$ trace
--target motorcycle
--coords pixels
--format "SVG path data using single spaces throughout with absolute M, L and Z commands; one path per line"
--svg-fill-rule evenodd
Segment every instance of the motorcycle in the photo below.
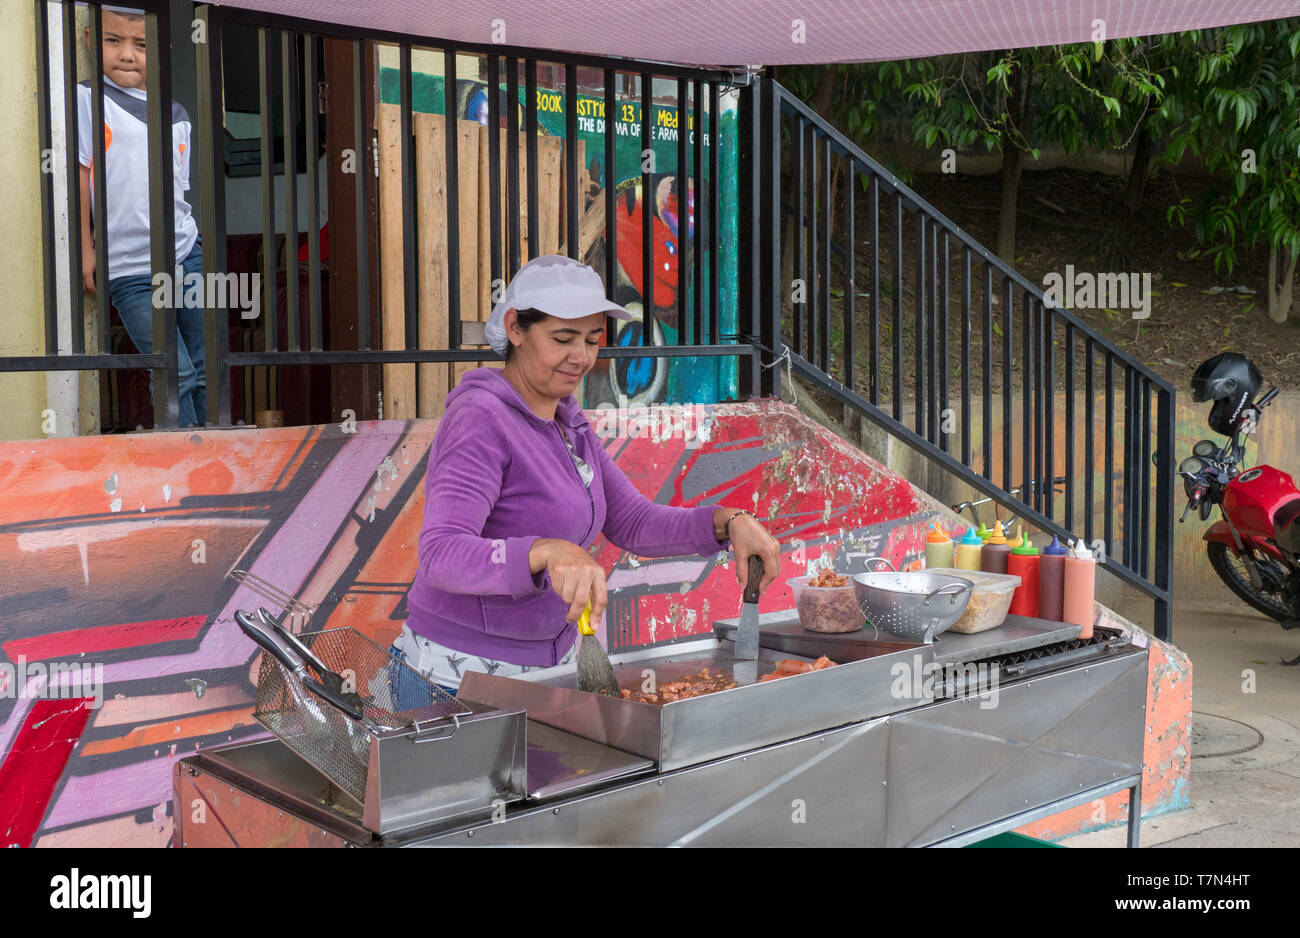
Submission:
M 1281 623 L 1284 629 L 1300 628 L 1300 492 L 1289 474 L 1269 465 L 1245 467 L 1245 442 L 1256 427 L 1263 412 L 1279 393 L 1275 387 L 1254 400 L 1262 382 L 1258 369 L 1242 355 L 1225 352 L 1202 363 L 1191 380 L 1194 402 L 1215 401 L 1208 420 L 1211 429 L 1228 438 L 1222 447 L 1211 440 L 1199 440 L 1178 467 L 1188 501 L 1179 523 L 1195 510 L 1205 522 L 1217 506 L 1223 516 L 1203 534 L 1211 566 L 1231 591 L 1251 606 Z M 1299 657 L 1282 663 L 1292 666 L 1300 663 Z

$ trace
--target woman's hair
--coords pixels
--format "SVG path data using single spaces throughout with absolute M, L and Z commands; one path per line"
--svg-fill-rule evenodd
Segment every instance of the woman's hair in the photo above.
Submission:
M 534 325 L 547 318 L 548 314 L 538 310 L 529 308 L 516 310 L 517 320 L 521 329 L 526 332 Z M 505 353 L 505 360 L 509 362 L 514 352 L 514 345 L 508 342 Z

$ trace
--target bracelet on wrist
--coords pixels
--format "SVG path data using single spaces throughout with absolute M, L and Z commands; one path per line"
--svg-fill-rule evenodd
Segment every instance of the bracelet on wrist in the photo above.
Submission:
M 730 530 L 730 526 L 733 520 L 739 516 L 743 515 L 747 515 L 751 517 L 755 517 L 751 511 L 741 509 L 736 511 L 728 517 L 724 524 L 723 535 L 723 540 L 727 541 L 731 540 Z

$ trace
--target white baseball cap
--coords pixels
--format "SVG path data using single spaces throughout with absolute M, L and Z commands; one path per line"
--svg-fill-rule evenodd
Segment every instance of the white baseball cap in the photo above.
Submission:
M 484 331 L 489 344 L 499 354 L 504 355 L 508 345 L 504 321 L 506 311 L 512 308 L 517 310 L 534 309 L 562 319 L 577 319 L 601 312 L 626 321 L 634 318 L 627 310 L 606 298 L 604 286 L 596 272 L 589 266 L 563 255 L 547 254 L 533 259 L 521 267 L 509 283 L 500 301 L 496 303 Z

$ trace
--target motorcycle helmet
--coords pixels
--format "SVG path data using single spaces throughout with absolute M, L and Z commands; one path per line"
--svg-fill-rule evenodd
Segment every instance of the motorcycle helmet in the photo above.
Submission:
M 1231 437 L 1245 412 L 1249 409 L 1247 405 L 1262 384 L 1262 377 L 1258 369 L 1245 356 L 1238 353 L 1226 352 L 1213 357 L 1200 365 L 1191 379 L 1193 402 L 1215 401 L 1208 418 L 1209 425 L 1216 433 Z
M 1226 352 L 1215 356 L 1200 365 L 1190 381 L 1194 402 L 1217 401 L 1244 391 L 1251 396 L 1259 389 L 1263 381 L 1259 370 L 1243 354 Z

